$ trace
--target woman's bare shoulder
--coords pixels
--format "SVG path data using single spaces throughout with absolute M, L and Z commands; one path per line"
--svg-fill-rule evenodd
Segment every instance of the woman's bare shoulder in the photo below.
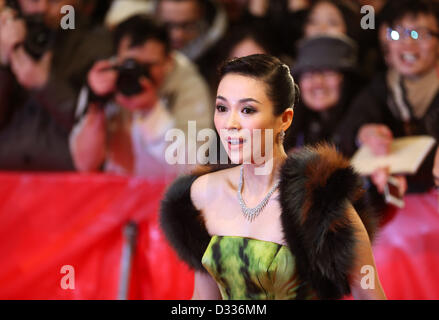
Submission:
M 202 210 L 207 203 L 211 203 L 215 199 L 216 199 L 221 192 L 224 191 L 225 187 L 231 183 L 229 182 L 237 179 L 233 179 L 236 174 L 236 167 L 234 167 L 209 173 L 202 175 L 196 179 L 193 183 L 191 187 L 191 198 L 194 205 L 198 210 Z

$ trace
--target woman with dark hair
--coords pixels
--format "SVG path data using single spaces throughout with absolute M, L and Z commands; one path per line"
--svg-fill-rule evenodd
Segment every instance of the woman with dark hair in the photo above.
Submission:
M 293 120 L 294 108 L 299 92 L 288 67 L 278 59 L 267 55 L 252 55 L 228 61 L 220 70 L 221 80 L 218 87 L 214 121 L 222 143 L 235 166 L 215 171 L 208 171 L 179 178 L 168 190 L 162 203 L 160 221 L 166 237 L 182 259 L 195 270 L 194 299 L 338 299 L 351 292 L 355 298 L 385 299 L 374 264 L 370 241 L 375 233 L 375 219 L 362 195 L 361 180 L 349 166 L 349 162 L 329 146 L 309 148 L 289 156 L 284 152 L 283 139 Z M 374 283 L 373 288 L 367 286 L 361 278 L 365 265 L 370 269 L 369 280 Z
M 263 53 L 277 56 L 280 51 L 276 43 L 264 24 L 256 22 L 250 25 L 236 25 L 231 28 L 222 42 L 222 61 L 230 59 L 254 54 Z
M 358 40 L 360 29 L 360 23 L 359 8 L 351 2 L 340 0 L 319 0 L 314 2 L 310 8 L 304 26 L 304 36 L 309 37 L 326 34 L 333 35 L 344 34 L 355 40 Z
M 341 138 L 338 133 L 338 127 L 361 84 L 361 79 L 357 73 L 357 46 L 355 42 L 346 36 L 341 35 L 335 36 L 322 35 L 304 39 L 299 46 L 297 60 L 294 66 L 294 76 L 298 81 L 301 93 L 301 100 L 295 112 L 295 124 L 292 129 L 291 135 L 287 138 L 288 144 L 295 147 L 327 141 L 339 145 Z
M 278 56 L 280 52 L 277 45 L 266 26 L 262 23 L 256 21 L 251 24 L 241 24 L 232 26 L 226 34 L 225 36 L 211 53 L 210 58 L 204 62 L 202 70 L 206 79 L 207 79 L 213 95 L 215 95 L 217 87 L 219 81 L 218 76 L 218 68 L 222 66 L 223 61 L 244 56 L 255 54 L 267 54 L 275 56 Z
M 303 33 L 305 38 L 323 35 L 345 35 L 354 40 L 359 46 L 358 54 L 359 66 L 359 71 L 364 77 L 369 78 L 373 76 L 381 61 L 379 54 L 376 31 L 371 29 L 363 30 L 361 24 L 360 6 L 353 1 L 341 0 L 319 0 L 314 2 L 309 11 L 306 21 L 303 26 Z

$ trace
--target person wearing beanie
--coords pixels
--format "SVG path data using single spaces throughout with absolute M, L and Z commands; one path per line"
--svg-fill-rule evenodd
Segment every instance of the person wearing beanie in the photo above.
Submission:
M 338 127 L 360 82 L 356 72 L 357 64 L 357 45 L 352 39 L 343 35 L 320 35 L 304 39 L 299 43 L 297 60 L 292 70 L 293 74 L 298 81 L 301 92 L 301 100 L 296 109 L 295 118 L 296 124 L 292 129 L 291 135 L 287 139 L 288 145 L 297 148 L 307 144 L 314 144 L 325 141 L 338 145 L 341 139 L 338 133 Z

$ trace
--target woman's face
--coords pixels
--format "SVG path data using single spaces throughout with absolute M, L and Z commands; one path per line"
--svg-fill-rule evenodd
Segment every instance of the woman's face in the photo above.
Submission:
M 266 54 L 265 50 L 252 39 L 251 38 L 248 38 L 244 39 L 236 45 L 230 53 L 229 58 L 229 59 L 243 57 L 254 54 Z
M 346 34 L 347 30 L 347 27 L 341 12 L 339 11 L 337 7 L 330 3 L 325 1 L 318 4 L 313 8 L 311 12 L 305 25 L 305 37 L 310 37 L 318 35 L 326 34 L 333 35 Z
M 337 104 L 341 95 L 341 87 L 343 76 L 340 72 L 328 70 L 326 71 L 305 72 L 300 78 L 299 85 L 301 92 L 301 96 L 306 106 L 314 111 L 319 112 L 329 109 Z
M 233 163 L 246 163 L 261 164 L 260 160 L 257 156 L 267 157 L 266 152 L 272 152 L 276 137 L 279 133 L 282 127 L 282 116 L 276 117 L 273 112 L 274 108 L 272 102 L 266 94 L 266 85 L 261 81 L 254 78 L 237 74 L 228 74 L 220 82 L 217 93 L 214 122 L 222 143 L 229 157 Z M 265 137 L 271 135 L 273 143 L 266 145 L 265 141 Z

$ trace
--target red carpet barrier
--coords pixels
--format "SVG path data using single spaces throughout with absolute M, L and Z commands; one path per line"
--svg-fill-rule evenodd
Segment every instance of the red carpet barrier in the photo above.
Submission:
M 103 175 L 54 174 L 18 174 L 0 173 L 0 299 L 118 299 L 121 286 L 121 254 L 124 241 L 123 228 L 129 220 L 139 222 L 139 239 L 132 265 L 130 293 L 128 297 L 138 299 L 150 299 L 189 298 L 192 292 L 192 274 L 183 268 L 171 250 L 163 240 L 158 228 L 156 219 L 160 201 L 165 185 L 148 183 L 142 180 Z M 65 270 L 61 273 L 63 266 L 72 266 L 74 273 L 74 289 L 62 289 L 62 278 L 73 274 Z
M 389 299 L 439 299 L 439 197 L 437 192 L 433 191 L 427 194 L 406 196 L 406 205 L 404 209 L 398 210 L 393 218 L 382 229 L 373 250 L 381 282 Z
M 0 173 L 0 299 L 119 299 L 124 285 L 122 279 L 121 258 L 126 247 L 123 231 L 128 221 L 135 221 L 138 225 L 137 239 L 129 275 L 129 291 L 126 296 L 131 299 L 190 299 L 193 288 L 193 274 L 176 256 L 167 244 L 158 226 L 157 213 L 165 186 L 159 183 L 149 183 L 140 179 L 129 179 L 105 175 L 52 174 L 16 174 Z M 438 195 L 433 193 L 406 197 L 406 208 L 398 211 L 382 230 L 373 249 L 381 281 L 389 299 L 439 299 L 439 226 Z M 75 289 L 62 289 L 63 278 L 71 273 L 61 273 L 63 266 L 73 266 Z
M 131 285 L 130 299 L 158 299 L 185 300 L 192 298 L 193 288 L 193 274 L 183 262 L 179 261 L 174 252 L 168 245 L 159 229 L 156 215 L 155 217 L 144 221 L 140 225 L 138 243 L 134 260 Z

